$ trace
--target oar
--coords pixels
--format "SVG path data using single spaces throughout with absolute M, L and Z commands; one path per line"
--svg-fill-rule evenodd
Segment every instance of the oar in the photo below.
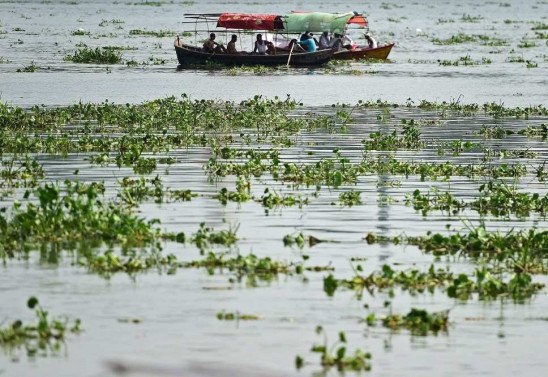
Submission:
M 291 48 L 290 52 L 286 66 L 288 68 L 289 68 L 290 60 L 292 55 L 293 49 L 296 43 L 297 42 L 293 43 Z

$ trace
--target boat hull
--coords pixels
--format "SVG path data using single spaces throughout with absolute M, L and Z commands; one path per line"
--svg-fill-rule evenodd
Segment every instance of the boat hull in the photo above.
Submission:
M 288 64 L 292 66 L 315 66 L 323 64 L 331 60 L 334 54 L 333 50 L 321 50 L 310 53 L 292 53 L 290 58 L 288 51 L 274 55 L 263 55 L 248 53 L 228 54 L 230 53 L 209 53 L 205 52 L 200 48 L 184 44 L 178 45 L 174 45 L 176 51 L 178 60 L 181 67 L 198 64 L 218 64 L 230 66 L 259 66 L 276 66 Z
M 386 60 L 394 44 L 389 44 L 375 48 L 369 48 L 359 47 L 353 50 L 346 50 L 335 52 L 333 58 L 335 60 L 350 60 L 369 59 L 373 59 Z

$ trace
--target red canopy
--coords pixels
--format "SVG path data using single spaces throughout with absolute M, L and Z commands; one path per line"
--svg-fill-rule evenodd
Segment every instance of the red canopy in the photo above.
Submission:
M 347 24 L 354 24 L 358 25 L 362 27 L 366 27 L 368 26 L 368 22 L 366 18 L 362 15 L 356 15 L 354 16 L 348 20 Z
M 233 29 L 256 30 L 276 30 L 283 29 L 283 24 L 280 16 L 271 14 L 256 14 L 234 13 L 224 13 L 218 18 L 217 27 L 221 27 Z

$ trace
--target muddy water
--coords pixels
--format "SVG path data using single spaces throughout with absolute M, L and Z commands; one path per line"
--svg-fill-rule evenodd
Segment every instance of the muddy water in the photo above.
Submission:
M 340 330 L 347 331 L 350 351 L 358 346 L 373 354 L 371 376 L 408 376 L 420 375 L 461 376 L 544 375 L 548 367 L 544 349 L 548 298 L 545 290 L 525 304 L 472 301 L 460 304 L 442 294 L 412 296 L 398 291 L 393 298 L 380 294 L 357 300 L 352 292 L 339 291 L 329 299 L 322 290 L 323 273 L 305 273 L 306 278 L 281 276 L 275 281 L 250 288 L 243 283 L 230 284 L 228 274 L 211 276 L 200 270 L 180 270 L 174 275 L 161 275 L 153 271 L 131 278 L 121 274 L 105 280 L 73 265 L 68 254 L 57 267 L 44 264 L 35 257 L 28 261 L 10 261 L 0 268 L 0 319 L 30 318 L 24 305 L 29 295 L 36 295 L 49 311 L 83 319 L 84 334 L 71 336 L 60 356 L 29 360 L 0 353 L 0 376 L 114 376 L 105 363 L 111 361 L 133 364 L 140 375 L 222 376 L 291 375 L 309 376 L 319 369 L 316 356 L 308 352 L 312 344 L 322 340 L 314 334 L 314 326 L 322 323 L 333 341 Z M 285 9 L 344 10 L 355 7 L 355 3 L 341 3 L 334 9 L 330 2 L 291 3 L 274 1 L 267 6 L 243 2 L 167 3 L 159 7 L 102 1 L 78 2 L 4 2 L 0 2 L 0 23 L 7 34 L 0 34 L 0 56 L 9 62 L 0 64 L 1 100 L 25 106 L 37 104 L 58 105 L 82 101 L 135 102 L 185 92 L 197 98 L 243 99 L 259 93 L 271 96 L 289 94 L 304 101 L 314 113 L 331 113 L 331 108 L 309 106 L 376 98 L 403 103 L 410 98 L 472 102 L 503 102 L 508 105 L 546 104 L 546 40 L 535 40 L 536 47 L 520 49 L 517 45 L 525 34 L 533 38 L 531 21 L 541 21 L 548 5 L 540 1 L 510 1 L 506 3 L 460 2 L 392 2 L 366 9 L 373 33 L 382 41 L 397 41 L 389 64 L 358 65 L 334 73 L 321 69 L 271 72 L 260 77 L 245 71 L 233 76 L 225 70 L 196 70 L 176 72 L 171 38 L 129 37 L 129 29 L 180 30 L 182 12 L 238 11 L 273 12 Z M 205 149 L 171 151 L 178 163 L 156 169 L 167 187 L 193 190 L 204 195 L 188 203 L 144 204 L 139 208 L 144 217 L 161 219 L 163 229 L 193 233 L 203 221 L 219 230 L 239 225 L 237 251 L 289 261 L 300 260 L 300 251 L 282 246 L 283 236 L 299 231 L 339 243 L 323 243 L 305 251 L 312 265 L 334 265 L 336 277 L 351 277 L 350 257 L 366 257 L 365 271 L 377 270 L 384 264 L 397 264 L 399 268 L 427 268 L 431 263 L 470 273 L 475 265 L 458 258 L 436 260 L 413 247 L 368 245 L 361 239 L 370 231 L 388 235 L 423 234 L 428 230 L 443 231 L 446 225 L 462 230 L 463 219 L 436 211 L 425 217 L 403 204 L 404 195 L 419 187 L 423 191 L 435 186 L 467 200 L 475 193 L 480 182 L 458 177 L 448 182 L 422 182 L 416 177 L 366 175 L 354 186 L 323 188 L 307 207 L 275 209 L 266 215 L 263 207 L 255 203 L 223 205 L 207 196 L 225 187 L 234 189 L 233 178 L 211 183 L 202 169 L 210 155 Z M 396 117 L 385 126 L 375 120 L 380 110 L 358 111 L 346 134 L 313 133 L 303 135 L 300 144 L 281 153 L 284 160 L 307 162 L 330 156 L 336 146 L 352 161 L 361 158 L 363 134 L 398 122 L 399 118 L 440 118 L 430 112 L 402 109 L 391 112 Z M 433 311 L 451 309 L 449 334 L 415 338 L 404 331 L 395 334 L 382 328 L 367 329 L 358 319 L 365 317 L 364 302 L 381 315 L 384 301 L 391 299 L 394 312 L 406 313 L 413 306 Z M 49 181 L 63 180 L 80 168 L 80 180 L 104 181 L 112 195 L 118 179 L 133 175 L 133 170 L 90 166 L 85 155 L 73 155 L 66 159 L 39 155 Z M 166 59 L 165 65 L 147 65 L 139 67 L 80 65 L 63 62 L 63 57 L 81 41 L 91 46 L 130 45 L 139 49 L 124 52 L 125 58 L 148 62 L 149 56 Z M 467 117 L 440 117 L 441 125 L 422 128 L 424 138 L 482 140 L 471 132 L 484 124 L 500 124 L 509 129 L 547 123 L 547 119 L 493 121 L 483 116 Z M 493 47 L 474 44 L 439 46 L 430 43 L 431 38 L 447 38 L 460 32 L 486 34 L 509 40 L 511 46 Z M 534 166 L 546 160 L 548 153 L 545 142 L 516 136 L 484 143 L 502 149 L 528 148 L 539 153 L 537 160 L 514 160 Z M 397 158 L 437 161 L 476 162 L 482 157 L 477 153 L 439 157 L 434 149 L 417 152 L 397 152 Z M 489 229 L 546 227 L 545 219 L 533 216 L 526 220 L 486 218 Z M 267 185 L 283 192 L 311 195 L 314 189 L 285 187 L 268 179 L 252 181 L 253 192 L 259 196 Z M 345 208 L 333 204 L 340 192 L 350 189 L 362 191 L 363 205 Z M 222 310 L 260 315 L 261 320 L 235 323 L 218 321 L 214 315 Z M 491 65 L 441 67 L 436 59 L 455 60 L 468 54 L 475 60 L 492 59 Z M 166 243 L 164 253 L 174 252 L 182 261 L 200 258 L 195 247 Z M 518 188 L 546 194 L 546 186 L 530 175 L 518 181 Z M 298 353 L 313 364 L 297 374 L 292 363 Z M 536 69 L 505 61 L 515 54 L 537 63 Z M 47 69 L 32 73 L 14 72 L 32 62 Z M 396 200 L 390 205 L 378 205 L 378 198 L 388 195 Z M 102 20 L 122 19 L 125 23 L 99 27 Z M 78 27 L 90 31 L 91 36 L 71 36 Z M 472 23 L 461 21 L 463 14 L 484 18 Z M 139 318 L 140 324 L 119 323 L 122 318 Z M 476 213 L 465 213 L 466 217 L 477 223 Z M 543 276 L 534 279 L 547 282 Z

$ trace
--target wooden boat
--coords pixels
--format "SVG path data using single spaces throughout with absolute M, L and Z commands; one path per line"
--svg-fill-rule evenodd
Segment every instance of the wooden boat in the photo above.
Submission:
M 336 51 L 328 49 L 312 52 L 290 51 L 290 34 L 299 34 L 305 31 L 320 33 L 324 31 L 342 34 L 347 30 L 348 25 L 364 28 L 368 27 L 368 21 L 363 15 L 355 12 L 339 13 L 326 13 L 320 12 L 306 13 L 293 12 L 287 15 L 265 14 L 229 13 L 209 14 L 185 14 L 186 18 L 195 20 L 189 22 L 195 24 L 194 34 L 195 38 L 194 45 L 184 43 L 178 37 L 174 45 L 180 67 L 196 64 L 206 64 L 210 63 L 226 65 L 255 65 L 274 66 L 281 65 L 304 66 L 315 66 L 323 64 L 332 59 L 363 59 L 367 58 L 386 59 L 394 44 L 389 44 L 372 49 L 361 47 L 350 50 Z M 262 31 L 284 36 L 280 42 L 276 42 L 276 36 L 273 43 L 276 47 L 276 53 L 272 55 L 263 55 L 241 52 L 237 54 L 204 52 L 201 46 L 197 48 L 198 40 L 195 36 L 199 33 L 219 32 L 209 29 L 210 22 L 216 22 L 216 27 L 225 29 L 220 31 L 226 33 L 230 30 L 234 32 Z M 198 30 L 198 23 L 206 25 L 207 30 Z
M 378 48 L 359 47 L 353 50 L 345 50 L 339 51 L 334 53 L 333 60 L 350 60 L 369 59 L 373 59 L 386 60 L 391 50 L 395 43 L 392 43 L 381 46 L 376 47 Z
M 237 54 L 223 53 L 214 53 L 204 52 L 202 48 L 176 42 L 174 44 L 180 68 L 190 65 L 199 64 L 197 65 L 210 63 L 219 64 L 230 66 L 251 66 L 255 65 L 272 66 L 286 65 L 297 66 L 317 66 L 326 63 L 333 57 L 334 50 L 320 50 L 308 53 L 304 52 L 292 52 L 294 53 L 285 52 L 273 55 L 262 55 L 242 52 Z

